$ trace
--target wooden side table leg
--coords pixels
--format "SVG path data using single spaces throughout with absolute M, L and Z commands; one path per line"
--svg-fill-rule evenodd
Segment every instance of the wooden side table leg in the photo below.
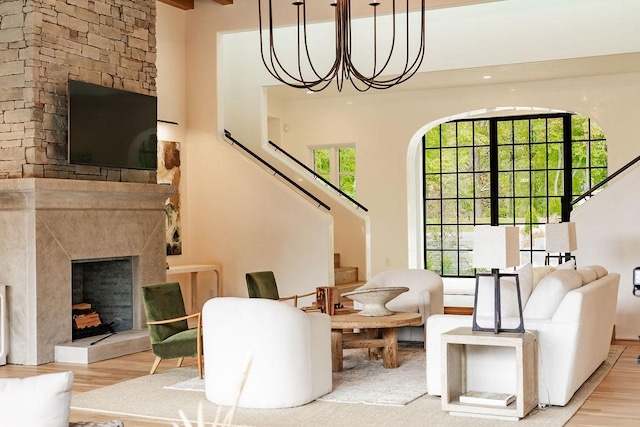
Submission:
M 332 366 L 332 372 L 339 372 L 343 370 L 343 329 L 331 329 L 331 344 Z
M 382 336 L 385 345 L 383 351 L 383 368 L 398 368 L 398 353 L 397 328 L 393 327 L 389 328 L 384 328 L 382 331 Z

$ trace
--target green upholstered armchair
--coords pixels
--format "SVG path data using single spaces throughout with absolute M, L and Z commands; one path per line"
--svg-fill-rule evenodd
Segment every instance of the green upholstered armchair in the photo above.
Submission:
M 293 300 L 294 306 L 297 307 L 297 300 L 300 298 L 315 295 L 315 289 L 313 292 L 285 297 L 280 298 L 274 274 L 272 271 L 263 271 L 261 272 L 256 272 L 246 273 L 246 280 L 248 293 L 250 298 L 264 298 L 282 301 Z
M 159 364 L 162 359 L 178 359 L 177 367 L 181 367 L 184 357 L 197 357 L 199 375 L 202 379 L 201 313 L 195 313 L 187 316 L 179 283 L 174 282 L 142 286 L 142 294 L 152 350 L 156 357 L 149 374 L 154 374 Z M 190 318 L 197 318 L 197 328 L 189 329 L 187 321 Z

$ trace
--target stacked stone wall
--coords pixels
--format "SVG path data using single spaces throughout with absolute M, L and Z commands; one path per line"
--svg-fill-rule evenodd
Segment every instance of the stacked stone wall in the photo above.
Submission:
M 149 95 L 156 95 L 156 38 L 155 34 L 156 8 L 155 0 L 11 0 L 0 2 L 0 103 L 2 114 L 0 118 L 0 178 L 25 178 L 32 177 L 156 183 L 155 171 L 73 165 L 69 164 L 67 151 L 67 88 L 69 79 L 78 80 Z

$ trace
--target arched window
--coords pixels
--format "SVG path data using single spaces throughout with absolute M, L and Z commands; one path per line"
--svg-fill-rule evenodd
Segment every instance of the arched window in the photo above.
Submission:
M 520 229 L 521 263 L 532 262 L 540 265 L 544 263 L 544 223 L 569 220 L 570 201 L 607 177 L 607 155 L 606 140 L 599 126 L 586 117 L 566 113 L 453 121 L 431 128 L 423 138 L 424 167 L 425 267 L 444 276 L 474 276 L 471 257 L 473 227 L 480 224 L 503 225 L 517 225 Z

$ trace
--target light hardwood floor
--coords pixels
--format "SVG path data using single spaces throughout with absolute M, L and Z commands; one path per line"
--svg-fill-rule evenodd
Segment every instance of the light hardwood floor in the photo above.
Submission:
M 637 426 L 640 418 L 640 365 L 636 360 L 640 352 L 640 341 L 617 341 L 613 344 L 624 345 L 626 349 L 610 373 L 596 389 L 583 406 L 566 426 Z M 79 393 L 95 389 L 142 376 L 147 375 L 154 358 L 153 354 L 149 351 L 86 365 L 54 363 L 38 366 L 7 365 L 0 368 L 0 377 L 25 377 L 40 374 L 70 370 L 74 372 L 74 380 L 73 393 Z M 144 427 L 173 425 L 169 422 L 139 418 L 92 413 L 81 411 L 71 411 L 71 421 L 96 421 L 114 419 L 121 419 L 127 427 Z M 163 361 L 158 372 L 176 367 L 173 361 Z M 196 365 L 195 360 L 186 359 L 184 365 Z

